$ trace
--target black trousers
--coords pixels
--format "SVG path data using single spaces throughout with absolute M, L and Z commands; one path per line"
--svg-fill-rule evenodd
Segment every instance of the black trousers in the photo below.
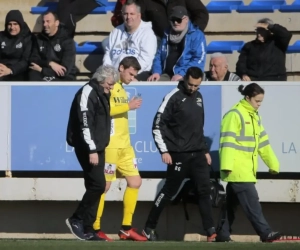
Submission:
M 227 215 L 221 219 L 221 215 L 218 228 L 218 238 L 230 238 L 231 228 L 235 218 L 235 213 L 239 204 L 240 204 L 248 219 L 251 223 L 254 229 L 259 236 L 263 239 L 267 238 L 268 234 L 272 232 L 272 230 L 263 215 L 261 206 L 259 200 L 258 194 L 254 183 L 242 183 L 228 182 L 226 189 L 226 201 Z
M 94 221 L 96 220 L 97 210 L 100 200 L 101 195 L 104 193 L 106 184 L 104 172 L 105 156 L 104 152 L 98 152 L 99 162 L 97 166 L 94 166 L 89 163 L 89 153 L 78 148 L 75 148 L 75 153 L 80 164 L 83 170 L 84 176 L 84 182 L 86 191 L 75 212 L 72 217 L 72 219 L 81 220 L 83 221 L 84 233 L 94 232 L 93 225 Z
M 207 162 L 204 152 L 196 152 L 192 153 L 171 153 L 172 161 L 173 165 L 168 165 L 166 181 L 163 187 L 155 199 L 154 204 L 151 210 L 146 223 L 147 228 L 155 229 L 160 215 L 164 208 L 177 193 L 184 179 L 189 177 L 195 185 L 199 199 L 199 206 L 200 214 L 202 218 L 203 228 L 207 230 L 214 227 L 214 223 L 212 215 L 212 207 L 210 197 L 210 169 Z
M 73 38 L 75 34 L 76 24 L 79 20 L 83 18 L 90 13 L 94 9 L 99 6 L 95 0 L 59 0 L 58 5 L 57 12 L 60 22 L 64 24 L 69 32 L 70 36 Z

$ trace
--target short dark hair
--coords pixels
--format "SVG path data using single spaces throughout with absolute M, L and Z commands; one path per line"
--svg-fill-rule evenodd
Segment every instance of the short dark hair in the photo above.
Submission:
M 123 69 L 127 69 L 131 67 L 138 71 L 142 69 L 141 68 L 140 64 L 137 59 L 137 58 L 133 56 L 130 56 L 123 58 L 119 64 L 119 68 L 121 65 L 125 68 Z
M 203 71 L 198 67 L 192 67 L 188 68 L 188 69 L 186 73 L 185 77 L 187 80 L 190 76 L 195 79 L 199 79 L 199 78 L 203 79 Z
M 260 94 L 264 94 L 265 92 L 263 88 L 256 83 L 251 83 L 245 87 L 243 86 L 245 85 L 239 85 L 238 90 L 240 93 L 246 97 L 247 95 L 250 98 L 254 97 Z
M 43 18 L 45 15 L 52 14 L 54 16 L 55 20 L 55 21 L 59 20 L 57 13 L 53 11 L 48 11 L 42 14 Z

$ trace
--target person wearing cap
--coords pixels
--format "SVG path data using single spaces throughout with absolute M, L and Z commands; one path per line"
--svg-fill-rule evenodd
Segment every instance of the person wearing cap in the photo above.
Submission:
M 32 45 L 32 34 L 28 26 L 24 21 L 22 13 L 18 10 L 12 10 L 7 13 L 5 21 L 5 30 L 0 32 L 0 81 L 23 81 L 27 80 L 27 72 Z
M 188 68 L 193 67 L 197 67 L 204 71 L 206 56 L 206 39 L 204 33 L 195 25 L 189 20 L 187 9 L 182 6 L 175 6 L 172 11 L 169 17 L 171 28 L 165 32 L 163 39 L 153 61 L 152 74 L 148 79 L 148 81 L 178 81 L 184 77 Z

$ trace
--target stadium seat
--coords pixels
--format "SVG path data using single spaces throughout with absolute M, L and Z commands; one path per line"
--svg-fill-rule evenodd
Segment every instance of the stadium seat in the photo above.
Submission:
M 248 5 L 242 5 L 238 6 L 237 11 L 237 12 L 242 13 L 273 13 L 274 11 L 279 9 L 281 5 L 285 4 L 285 0 L 252 0 L 252 2 Z
M 287 53 L 300 53 L 300 40 L 297 41 L 292 45 L 289 46 L 287 50 Z
M 209 13 L 230 13 L 233 11 L 231 10 L 236 10 L 238 6 L 243 4 L 243 1 L 233 0 L 224 0 L 226 1 L 218 0 L 211 0 L 206 7 Z
M 102 47 L 101 42 L 85 42 L 84 44 L 80 45 L 79 45 L 76 43 L 75 42 L 76 48 L 76 54 L 102 54 L 104 53 Z
M 285 4 L 281 5 L 279 9 L 280 12 L 300 12 L 300 0 L 296 0 L 291 4 L 289 5 Z
M 243 41 L 211 41 L 207 47 L 207 53 L 209 54 L 217 52 L 225 53 L 230 54 L 234 52 L 232 51 L 240 51 L 245 42 Z
M 32 7 L 31 9 L 31 13 L 34 14 L 42 14 L 48 11 L 55 11 L 57 8 L 57 2 L 46 2 L 44 6 L 40 6 Z M 104 1 L 103 6 L 100 6 L 94 9 L 90 14 L 105 14 L 109 11 L 113 11 L 115 7 L 116 2 L 110 2 Z

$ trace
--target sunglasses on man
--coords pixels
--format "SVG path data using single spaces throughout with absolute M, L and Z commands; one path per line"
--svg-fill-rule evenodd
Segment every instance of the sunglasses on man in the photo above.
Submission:
M 185 19 L 185 15 L 183 18 L 178 18 L 174 17 L 169 20 L 173 23 L 175 23 L 176 22 L 180 24 L 181 22 L 182 24 L 182 20 Z

